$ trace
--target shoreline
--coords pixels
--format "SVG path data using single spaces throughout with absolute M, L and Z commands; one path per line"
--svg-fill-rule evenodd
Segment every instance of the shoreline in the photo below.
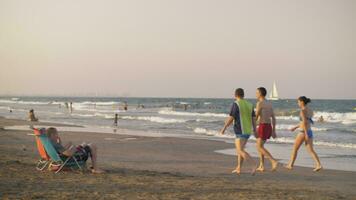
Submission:
M 45 198 L 56 197 L 63 200 L 73 196 L 79 199 L 89 198 L 88 192 L 98 198 L 108 199 L 112 198 L 125 199 L 129 198 L 134 199 L 141 198 L 152 199 L 156 198 L 173 199 L 187 198 L 210 199 L 222 198 L 227 199 L 278 199 L 303 199 L 307 198 L 320 199 L 352 199 L 356 194 L 354 190 L 355 186 L 356 173 L 352 172 L 333 170 L 323 170 L 317 173 L 313 173 L 311 168 L 297 167 L 291 172 L 280 167 L 277 172 L 256 173 L 255 177 L 246 172 L 249 168 L 244 168 L 243 173 L 239 176 L 230 173 L 236 162 L 232 156 L 215 153 L 215 150 L 232 148 L 233 144 L 216 141 L 167 137 L 150 137 L 114 134 L 108 134 L 77 132 L 61 132 L 61 137 L 64 143 L 71 141 L 75 144 L 80 144 L 83 140 L 96 143 L 99 150 L 99 166 L 108 171 L 104 175 L 94 175 L 87 173 L 65 172 L 55 175 L 50 172 L 39 172 L 35 170 L 35 163 L 39 158 L 34 141 L 33 135 L 29 131 L 7 130 L 0 130 L 0 176 L 2 180 L 0 184 L 0 196 L 5 197 L 23 199 L 28 195 L 32 198 L 40 197 Z M 0 124 L 11 125 L 9 121 L 5 122 L 0 117 Z M 60 184 L 62 189 L 53 189 Z M 268 161 L 265 168 L 270 169 Z M 51 187 L 54 191 L 48 192 Z M 73 187 L 78 188 L 73 191 Z
M 107 128 L 92 126 L 93 127 L 71 124 L 56 123 L 51 121 L 41 122 L 31 122 L 19 119 L 12 119 L 1 117 L 6 122 L 0 121 L 0 126 L 7 130 L 26 131 L 30 129 L 26 126 L 30 125 L 44 127 L 54 126 L 61 132 L 75 132 L 79 134 L 85 133 L 130 136 L 154 138 L 167 138 L 188 139 L 212 141 L 222 142 L 230 145 L 234 143 L 233 141 L 234 137 L 226 136 L 220 137 L 204 135 L 189 135 L 177 133 L 176 134 L 159 132 L 125 129 L 118 127 Z M 326 146 L 318 146 L 317 150 L 325 153 L 319 155 L 321 158 L 324 165 L 324 169 L 341 171 L 356 172 L 356 163 L 348 163 L 344 160 L 335 160 L 340 159 L 338 154 L 332 154 L 339 151 L 334 147 Z M 281 143 L 273 140 L 266 143 L 266 147 L 270 150 L 280 163 L 284 165 L 288 163 L 290 157 L 290 153 L 292 149 L 293 143 Z M 302 147 L 298 154 L 298 158 L 295 167 L 304 167 L 313 169 L 313 162 L 308 154 L 303 147 Z M 255 145 L 255 139 L 250 139 L 246 147 L 247 151 L 257 160 L 258 154 Z M 235 148 L 233 145 L 229 148 L 217 149 L 213 152 L 223 155 L 227 155 L 233 157 L 235 153 Z M 352 149 L 343 150 L 350 153 L 348 155 L 344 155 L 344 151 L 343 154 L 344 157 L 353 155 Z M 328 161 L 325 164 L 323 161 Z

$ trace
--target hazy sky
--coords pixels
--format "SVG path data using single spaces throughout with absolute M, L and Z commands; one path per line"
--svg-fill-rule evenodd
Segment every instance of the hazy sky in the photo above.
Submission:
M 231 97 L 235 88 L 244 87 L 248 97 L 254 96 L 256 86 L 265 86 L 270 89 L 275 79 L 281 97 L 292 98 L 302 95 L 306 95 L 312 98 L 356 98 L 356 0 L 176 0 L 147 0 L 107 1 L 69 0 L 53 1 L 49 0 L 37 1 L 0 0 L 0 94 L 50 95 L 101 95 L 176 97 Z

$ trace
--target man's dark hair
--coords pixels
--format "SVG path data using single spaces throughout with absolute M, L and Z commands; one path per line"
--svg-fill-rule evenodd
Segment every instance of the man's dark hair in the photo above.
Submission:
M 257 88 L 263 97 L 265 97 L 267 95 L 267 91 L 264 87 L 260 87 L 258 88 Z
M 242 98 L 244 97 L 244 90 L 241 88 L 237 88 L 235 91 L 235 96 Z

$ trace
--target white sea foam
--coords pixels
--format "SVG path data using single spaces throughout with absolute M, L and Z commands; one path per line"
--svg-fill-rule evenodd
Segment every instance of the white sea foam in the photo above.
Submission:
M 158 112 L 158 113 L 164 115 L 168 115 L 185 116 L 202 117 L 225 117 L 229 116 L 227 114 L 219 113 L 208 113 L 210 112 L 204 113 L 188 112 L 184 112 L 174 111 L 170 109 L 163 109 Z
M 356 144 L 350 143 L 337 143 L 314 140 L 314 145 L 320 146 L 324 146 L 340 148 L 347 148 L 356 149 Z M 210 130 L 203 128 L 198 127 L 193 130 L 194 133 L 202 134 L 219 137 L 226 137 L 233 138 L 234 136 L 228 133 L 225 133 L 225 135 L 221 135 L 218 131 L 214 130 Z M 270 141 L 273 142 L 289 144 L 294 144 L 295 140 L 294 138 L 286 137 L 278 137 L 275 139 L 271 138 Z M 255 140 L 257 139 L 253 136 L 251 136 L 250 140 Z
M 294 116 L 276 116 L 276 119 L 283 120 L 297 121 L 300 119 L 298 117 Z
M 178 119 L 174 119 L 158 117 L 150 116 L 136 116 L 138 117 L 130 116 L 121 116 L 120 118 L 124 119 L 133 120 L 134 120 L 151 121 L 152 122 L 168 124 L 171 123 L 184 123 L 188 120 Z
M 282 124 L 277 124 L 276 127 L 277 130 L 289 130 L 295 126 L 296 125 Z M 312 130 L 315 131 L 327 131 L 331 129 L 319 127 L 312 127 Z
M 74 113 L 70 115 L 75 116 L 82 117 L 86 118 L 93 117 L 100 117 L 108 119 L 114 118 L 114 115 L 105 114 L 101 113 L 85 114 Z
M 328 123 L 328 122 L 333 123 L 352 124 L 356 123 L 356 112 L 338 113 L 340 112 L 320 112 L 318 111 L 314 113 L 314 118 L 313 116 L 314 121 L 318 121 L 318 120 L 322 115 L 323 117 L 325 122 Z M 277 119 L 282 120 L 299 121 L 299 117 L 297 116 L 276 116 Z
M 11 104 L 13 104 L 17 102 L 17 101 L 12 100 L 0 99 L 0 103 Z
M 329 142 L 314 140 L 313 143 L 315 145 L 333 147 L 343 148 L 347 148 L 356 149 L 356 144 L 350 143 L 337 143 Z M 275 139 L 271 138 L 271 141 L 274 142 L 283 143 L 294 144 L 295 141 L 294 138 L 280 137 L 279 137 Z
M 33 101 L 24 101 L 12 100 L 2 99 L 1 98 L 0 103 L 11 104 L 17 104 L 32 105 L 44 105 L 49 104 L 52 102 Z
M 186 105 L 190 103 L 187 102 L 178 102 L 179 104 Z
M 356 112 L 339 113 L 337 112 L 315 112 L 314 117 L 316 120 L 319 119 L 320 116 L 324 116 L 323 117 L 326 123 L 327 122 L 337 122 L 345 124 L 351 124 L 356 123 Z
M 111 106 L 120 104 L 120 102 L 113 102 L 115 101 L 106 102 L 100 101 L 102 102 L 84 101 L 86 102 L 79 102 L 75 104 L 84 105 L 89 105 L 94 106 L 92 105 L 101 106 Z
M 224 137 L 224 138 L 228 137 L 229 138 L 233 138 L 233 136 L 227 133 L 223 135 L 220 134 L 219 131 L 214 130 L 210 130 L 203 128 L 197 127 L 199 128 L 196 128 L 192 131 L 195 133 L 202 134 L 210 136 Z

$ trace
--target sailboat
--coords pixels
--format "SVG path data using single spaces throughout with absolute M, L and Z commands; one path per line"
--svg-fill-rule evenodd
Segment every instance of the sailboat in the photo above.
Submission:
M 275 81 L 273 84 L 272 90 L 268 99 L 271 100 L 279 100 L 278 93 Z

